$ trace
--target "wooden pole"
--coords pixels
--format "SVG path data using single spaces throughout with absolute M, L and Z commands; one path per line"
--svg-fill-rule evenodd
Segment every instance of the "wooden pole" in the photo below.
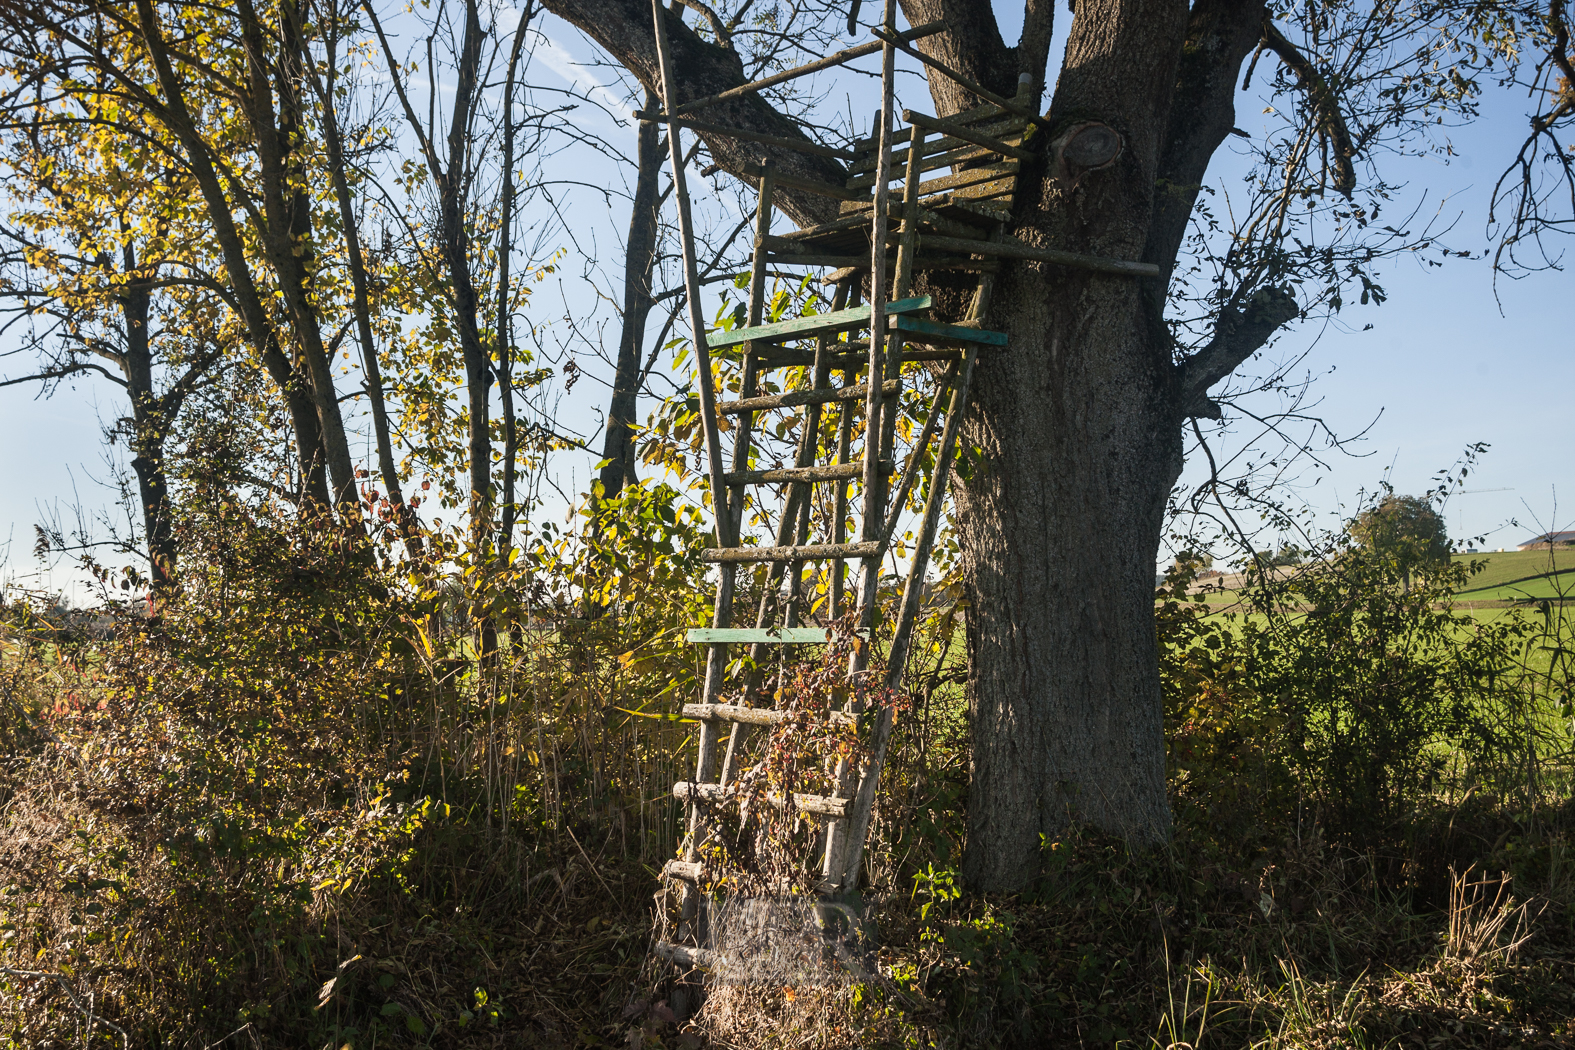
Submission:
M 723 480 L 724 470 L 717 423 L 715 395 L 705 321 L 700 302 L 700 285 L 694 245 L 692 218 L 684 171 L 685 157 L 678 124 L 669 122 L 669 156 L 679 219 L 679 230 L 687 306 L 698 370 L 704 439 L 718 544 L 722 547 L 736 546 L 737 537 L 730 508 L 729 491 Z M 667 14 L 661 0 L 653 0 L 653 14 L 664 107 L 669 114 L 674 113 L 675 91 L 665 20 Z M 699 726 L 695 782 L 707 783 L 715 776 L 718 731 L 715 723 L 704 722 Z M 713 702 L 721 690 L 727 662 L 727 644 L 717 642 L 709 647 L 702 699 Z M 713 614 L 714 627 L 729 626 L 736 568 L 725 563 L 718 568 L 719 579 Z M 698 918 L 699 893 L 687 882 L 682 892 L 680 937 L 700 932 L 691 928 Z M 684 860 L 694 863 L 698 858 L 702 815 L 698 804 L 690 802 Z

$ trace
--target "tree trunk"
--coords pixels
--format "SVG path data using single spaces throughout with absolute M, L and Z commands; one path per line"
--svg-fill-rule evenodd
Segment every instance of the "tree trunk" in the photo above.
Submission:
M 149 323 L 151 302 L 151 285 L 144 279 L 130 279 L 118 297 L 125 328 L 125 345 L 120 357 L 132 411 L 131 466 L 137 478 L 150 566 L 151 596 L 154 607 L 160 609 L 174 591 L 177 553 L 174 539 L 171 502 L 164 460 L 164 444 L 170 421 L 162 399 L 154 393 Z M 128 245 L 124 250 L 127 275 L 136 274 L 135 249 Z
M 957 510 L 971 609 L 968 620 L 974 759 L 964 873 L 978 890 L 1014 890 L 1036 874 L 1042 836 L 1057 836 L 1071 819 L 1088 823 L 1140 845 L 1163 841 L 1170 832 L 1153 609 L 1153 576 L 1168 494 L 1182 466 L 1181 426 L 1190 415 L 1209 411 L 1207 393 L 1297 312 L 1287 290 L 1237 288 L 1220 308 L 1213 337 L 1203 349 L 1179 362 L 1165 318 L 1167 283 L 1210 158 L 1234 125 L 1233 97 L 1242 61 L 1260 36 L 1263 0 L 1135 0 L 1078 0 L 1046 131 L 1032 141 L 1037 160 L 1024 165 L 1009 233 L 1037 246 L 1158 264 L 1161 277 L 1138 280 L 1028 262 L 1004 262 L 986 326 L 1009 334 L 1008 350 L 980 359 L 965 434 L 979 454 L 962 456 Z M 1020 44 L 1005 47 L 988 3 L 965 0 L 903 0 L 910 24 L 944 21 L 948 30 L 918 45 L 952 68 L 1003 95 L 1012 95 L 1020 73 L 1036 87 L 1046 64 L 1053 8 L 1043 0 L 1029 0 Z M 655 81 L 649 10 L 634 0 L 545 0 L 547 7 L 591 34 L 648 87 Z M 668 25 L 682 77 L 680 100 L 711 93 L 738 83 L 731 61 L 670 17 Z M 707 109 L 709 122 L 790 136 L 793 124 L 751 100 Z M 936 111 L 944 117 L 976 101 L 954 83 L 931 76 Z M 824 162 L 785 150 L 755 149 L 827 182 L 843 177 Z M 784 208 L 802 223 L 826 217 L 827 207 L 789 191 L 781 195 Z M 734 171 L 743 151 L 736 139 L 703 135 L 721 167 Z M 939 305 L 960 305 L 957 294 L 937 294 Z
M 624 484 L 636 480 L 634 434 L 641 370 L 641 357 L 648 318 L 654 303 L 651 284 L 658 239 L 658 182 L 665 153 L 656 123 L 642 122 L 638 127 L 637 178 L 626 244 L 624 302 L 621 332 L 612 395 L 605 427 L 603 465 L 599 474 L 605 500 L 616 498 Z M 649 111 L 659 108 L 657 95 L 647 90 L 644 108 Z

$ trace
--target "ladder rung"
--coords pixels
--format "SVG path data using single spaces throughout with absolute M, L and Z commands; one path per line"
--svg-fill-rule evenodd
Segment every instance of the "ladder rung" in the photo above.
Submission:
M 767 256 L 769 262 L 785 265 L 833 268 L 833 272 L 823 278 L 826 283 L 836 284 L 852 276 L 870 269 L 870 258 L 866 256 L 797 256 L 772 254 Z M 956 270 L 968 272 L 991 273 L 999 272 L 999 263 L 994 260 L 982 260 L 953 255 L 941 256 L 918 256 L 914 263 L 914 271 L 933 270 Z M 888 253 L 888 259 L 894 258 L 894 253 Z
M 732 472 L 724 475 L 724 482 L 730 486 L 792 482 L 818 482 L 833 481 L 863 477 L 864 465 L 861 461 L 843 464 L 825 465 Z M 891 460 L 880 461 L 878 468 L 882 475 L 890 475 L 896 468 Z
M 861 401 L 866 399 L 868 392 L 867 386 L 860 384 L 833 389 L 799 391 L 775 395 L 763 396 L 719 404 L 716 411 L 721 415 L 740 414 L 746 412 L 848 401 Z M 882 390 L 884 396 L 894 396 L 901 386 L 897 380 L 884 382 Z
M 679 965 L 709 969 L 717 969 L 721 960 L 718 954 L 707 949 L 691 948 L 658 940 L 653 947 L 653 954 L 665 960 Z
M 686 641 L 697 644 L 718 643 L 772 643 L 795 644 L 823 644 L 827 642 L 829 628 L 817 627 L 799 627 L 729 628 L 707 627 L 689 629 L 686 634 Z M 856 633 L 862 637 L 868 638 L 868 629 L 859 629 Z
M 922 198 L 943 191 L 950 191 L 980 183 L 1015 179 L 1021 163 L 1013 159 L 975 167 L 920 183 L 918 191 Z M 868 212 L 874 205 L 866 201 L 846 203 L 841 210 L 845 213 Z
M 751 342 L 767 342 L 803 338 L 815 334 L 845 331 L 867 326 L 872 318 L 868 305 L 855 308 L 796 318 L 771 324 L 744 328 L 708 336 L 707 344 L 712 350 L 736 346 Z M 897 315 L 929 309 L 932 305 L 932 297 L 925 295 L 889 302 L 886 306 L 887 315 Z
M 835 560 L 854 558 L 875 558 L 884 554 L 884 546 L 879 540 L 854 543 L 809 545 L 799 546 L 711 548 L 703 550 L 702 557 L 704 561 L 714 563 L 789 562 L 796 561 Z
M 707 721 L 722 721 L 764 726 L 775 725 L 788 720 L 792 712 L 766 708 L 750 708 L 734 705 L 702 704 L 684 704 L 683 709 L 684 717 Z M 841 711 L 832 711 L 828 720 L 835 725 L 857 724 L 857 715 Z M 826 641 L 823 631 L 819 641 Z
M 1007 344 L 1007 337 L 1005 333 L 908 317 L 897 317 L 893 324 L 897 330 L 930 340 L 985 346 L 1002 347 Z
M 994 151 L 960 138 L 947 136 L 925 141 L 920 162 L 921 172 L 982 158 Z M 1013 146 L 1019 145 L 1027 124 L 1018 117 L 1008 121 L 999 121 L 972 129 Z M 860 155 L 850 168 L 851 176 L 846 183 L 848 189 L 866 189 L 873 186 L 877 157 L 873 153 Z M 891 166 L 891 178 L 894 182 L 905 178 L 909 161 L 910 146 L 894 147 Z
M 841 268 L 857 268 L 868 269 L 870 265 L 870 255 L 857 255 L 817 253 L 775 252 L 767 250 L 767 262 L 783 265 Z
M 699 862 L 687 862 L 676 860 L 669 860 L 665 865 L 661 873 L 664 877 L 697 883 L 703 873 L 703 865 Z
M 819 236 L 833 233 L 862 232 L 870 226 L 870 222 L 866 217 L 854 215 L 809 227 L 803 228 L 773 237 L 773 240 L 792 242 L 810 241 Z
M 853 800 L 800 793 L 794 793 L 792 802 L 800 811 L 841 818 L 847 816 Z M 726 787 L 716 783 L 697 784 L 692 782 L 681 781 L 674 784 L 673 797 L 682 801 L 721 801 L 727 798 Z M 766 797 L 773 805 L 784 805 L 781 794 L 774 793 Z

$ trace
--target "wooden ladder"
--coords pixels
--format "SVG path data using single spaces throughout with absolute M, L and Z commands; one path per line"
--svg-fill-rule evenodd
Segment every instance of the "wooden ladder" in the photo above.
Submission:
M 984 328 L 1000 257 L 1030 258 L 1112 272 L 1149 274 L 1155 267 L 1039 249 L 1003 236 L 1021 164 L 1032 156 L 1025 144 L 1045 127 L 1023 82 L 1013 100 L 997 96 L 908 47 L 911 41 L 943 28 L 938 24 L 897 33 L 889 0 L 881 40 L 704 100 L 677 102 L 661 0 L 653 0 L 664 112 L 649 117 L 667 123 L 690 321 L 699 371 L 702 426 L 718 544 L 703 555 L 718 568 L 712 627 L 689 632 L 689 641 L 707 647 L 702 693 L 682 714 L 699 722 L 696 774 L 672 789 L 689 807 L 682 857 L 666 864 L 661 878 L 679 884 L 683 918 L 675 940 L 657 942 L 656 954 L 682 966 L 712 968 L 721 960 L 705 946 L 704 924 L 694 921 L 703 888 L 720 873 L 705 870 L 706 807 L 727 799 L 749 728 L 786 722 L 787 711 L 725 702 L 731 647 L 747 645 L 752 668 L 772 646 L 826 643 L 828 628 L 804 624 L 804 573 L 814 565 L 828 578 L 824 619 L 841 622 L 850 611 L 865 638 L 875 625 L 880 570 L 919 476 L 928 470 L 928 482 L 887 657 L 886 686 L 900 688 L 977 356 L 1005 349 L 1006 335 Z M 694 240 L 679 137 L 682 126 L 729 133 L 686 116 L 707 105 L 877 50 L 883 54 L 882 107 L 873 137 L 855 143 L 849 177 L 839 186 L 780 174 L 767 158 L 748 170 L 759 190 L 748 306 L 743 328 L 709 334 L 700 303 Z M 783 803 L 824 822 L 818 893 L 824 901 L 844 900 L 857 889 L 880 772 L 890 740 L 894 715 L 885 707 L 866 722 L 870 736 L 860 768 L 839 768 L 832 795 L 797 795 Z M 901 49 L 988 100 L 972 110 L 944 120 L 904 109 L 899 130 L 894 114 L 894 58 Z M 826 269 L 836 289 L 830 311 L 763 324 L 767 282 L 774 271 L 793 266 Z M 894 457 L 899 400 L 910 361 L 940 373 L 927 417 L 900 471 Z M 931 297 L 912 294 L 915 274 L 936 269 L 978 273 L 972 304 L 960 325 L 929 320 Z M 751 469 L 750 457 L 761 418 L 775 413 L 802 413 L 797 454 L 791 466 Z M 780 235 L 771 233 L 773 196 L 783 188 L 838 200 L 837 219 Z M 759 486 L 781 486 L 781 513 L 770 545 L 745 545 L 742 535 L 747 492 Z M 754 567 L 765 576 L 753 626 L 733 625 L 739 567 Z M 743 351 L 740 397 L 718 402 L 711 352 Z M 828 534 L 811 537 L 811 494 L 815 485 L 831 486 Z M 783 393 L 760 394 L 762 377 L 782 368 L 802 369 L 806 385 Z M 824 412 L 837 412 L 837 441 L 832 463 L 815 463 Z M 860 503 L 857 536 L 846 535 L 851 485 L 858 481 Z M 859 646 L 850 661 L 850 675 L 866 672 L 869 646 Z M 724 462 L 722 419 L 729 420 L 732 446 Z M 844 723 L 861 715 L 855 705 L 830 717 Z M 739 134 L 791 148 L 791 141 Z M 849 563 L 860 567 L 849 596 Z

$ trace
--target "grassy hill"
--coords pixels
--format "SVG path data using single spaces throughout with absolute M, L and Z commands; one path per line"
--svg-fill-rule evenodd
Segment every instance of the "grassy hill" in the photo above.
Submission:
M 1453 561 L 1463 564 L 1476 564 L 1478 569 L 1457 594 L 1462 601 L 1472 603 L 1511 603 L 1530 599 L 1559 598 L 1575 601 L 1575 549 L 1566 548 L 1555 551 L 1543 550 L 1494 552 L 1455 555 Z M 1210 604 L 1229 605 L 1239 600 L 1238 588 L 1244 579 L 1241 575 L 1233 573 L 1204 580 L 1193 591 Z
M 1475 563 L 1482 566 L 1459 593 L 1463 597 L 1478 600 L 1555 597 L 1559 595 L 1575 596 L 1575 547 L 1555 550 L 1516 551 L 1455 555 L 1456 563 Z

